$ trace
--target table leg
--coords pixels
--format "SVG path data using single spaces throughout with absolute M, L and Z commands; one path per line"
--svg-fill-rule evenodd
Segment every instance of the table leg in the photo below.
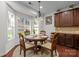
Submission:
M 34 41 L 35 46 L 34 49 L 34 54 L 37 54 L 37 41 Z
M 43 41 L 40 41 L 41 44 L 43 44 Z

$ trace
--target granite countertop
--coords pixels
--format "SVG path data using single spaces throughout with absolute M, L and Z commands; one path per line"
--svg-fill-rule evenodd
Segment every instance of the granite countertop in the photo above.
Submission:
M 79 31 L 56 31 L 57 33 L 61 33 L 72 34 L 79 34 Z

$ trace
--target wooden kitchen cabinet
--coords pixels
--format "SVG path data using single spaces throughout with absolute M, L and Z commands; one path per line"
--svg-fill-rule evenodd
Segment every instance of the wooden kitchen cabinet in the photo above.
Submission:
M 79 35 L 74 35 L 74 48 L 79 49 Z
M 59 45 L 65 45 L 65 35 L 66 34 L 60 33 L 58 37 L 57 42 Z
M 55 14 L 55 26 L 58 27 L 66 27 L 79 26 L 79 8 L 77 8 L 75 9 L 69 10 L 58 13 Z
M 73 47 L 73 35 L 71 34 L 66 34 L 65 45 L 69 47 Z
M 53 24 L 57 27 L 60 27 L 60 13 L 56 13 L 58 14 L 55 14 L 54 18 L 55 16 L 55 24 Z
M 62 27 L 71 27 L 73 24 L 73 10 L 68 10 L 70 11 L 65 11 L 61 13 L 60 14 L 60 23 Z
M 74 10 L 74 20 L 73 25 L 75 26 L 79 26 L 79 8 L 75 9 Z
M 79 49 L 79 34 L 69 34 L 63 33 L 59 33 L 58 39 L 57 40 L 57 44 L 60 45 L 61 45 L 73 48 L 78 49 Z
M 73 47 L 73 35 L 72 34 L 68 34 L 60 33 L 58 37 L 57 41 L 59 45 L 65 45 L 63 46 Z

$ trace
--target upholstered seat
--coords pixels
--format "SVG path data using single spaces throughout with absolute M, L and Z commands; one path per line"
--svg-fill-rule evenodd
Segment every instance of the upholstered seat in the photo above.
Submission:
M 26 51 L 33 47 L 34 45 L 27 42 L 25 42 L 23 34 L 19 33 L 19 37 L 20 41 L 19 39 L 20 43 L 20 55 L 22 50 L 24 51 L 24 58 L 26 55 Z
M 34 46 L 34 42 L 30 42 L 30 43 L 26 41 L 25 43 L 24 41 L 25 45 L 26 50 L 27 49 Z M 20 39 L 22 43 L 23 38 L 21 36 Z
M 48 43 L 45 43 L 41 46 L 49 49 L 51 49 L 51 42 L 46 42 Z
M 56 46 L 58 35 L 58 33 L 54 33 L 51 39 L 51 42 L 49 42 L 49 41 L 43 44 L 42 47 L 42 52 L 47 49 L 48 50 L 51 52 L 51 56 L 53 56 L 53 52 L 54 50 L 56 54 Z
M 25 45 L 26 49 L 30 48 L 34 46 L 34 44 L 28 43 L 26 41 Z

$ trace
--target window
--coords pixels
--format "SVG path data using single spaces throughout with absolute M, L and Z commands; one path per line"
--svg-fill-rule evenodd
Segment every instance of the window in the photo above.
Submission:
M 10 40 L 14 39 L 15 35 L 15 16 L 12 12 L 8 11 L 8 18 L 9 16 L 8 23 L 8 40 Z
M 39 34 L 39 23 L 38 19 L 35 19 L 34 21 L 33 30 L 34 35 L 35 34 Z

